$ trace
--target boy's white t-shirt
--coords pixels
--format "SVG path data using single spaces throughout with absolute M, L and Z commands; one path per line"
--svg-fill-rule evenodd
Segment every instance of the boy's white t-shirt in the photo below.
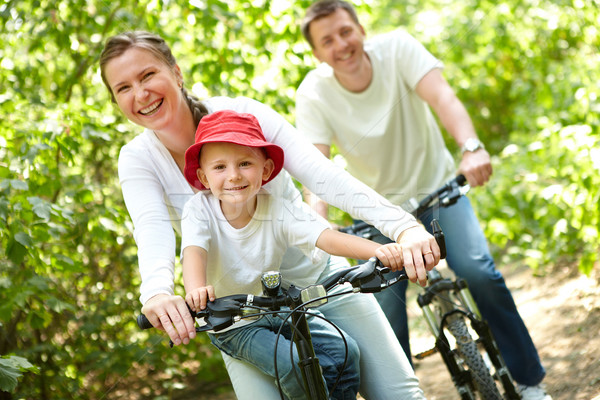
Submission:
M 356 94 L 347 90 L 336 80 L 332 67 L 323 63 L 309 73 L 299 87 L 296 96 L 296 125 L 299 131 L 315 144 L 335 144 L 347 163 L 346 169 L 353 175 L 395 204 L 402 204 L 409 198 L 430 193 L 455 174 L 454 162 L 446 147 L 437 123 L 426 102 L 421 99 L 414 90 L 421 79 L 432 69 L 442 68 L 442 63 L 432 55 L 414 38 L 402 30 L 396 30 L 365 41 L 364 46 L 373 66 L 373 78 L 368 89 Z
M 207 283 L 213 286 L 217 297 L 235 294 L 262 294 L 260 279 L 263 273 L 269 271 L 279 271 L 284 254 L 289 247 L 296 247 L 302 250 L 305 255 L 312 259 L 314 267 L 308 269 L 306 265 L 298 266 L 307 280 L 313 283 L 319 278 L 324 266 L 320 261 L 329 255 L 315 247 L 317 239 L 324 230 L 330 228 L 329 223 L 319 216 L 304 203 L 296 203 L 273 196 L 262 188 L 257 197 L 257 206 L 253 218 L 245 227 L 238 229 L 230 225 L 223 214 L 218 199 L 208 191 L 199 192 L 186 203 L 181 220 L 182 236 L 182 253 L 187 246 L 199 246 L 208 252 L 207 267 Z

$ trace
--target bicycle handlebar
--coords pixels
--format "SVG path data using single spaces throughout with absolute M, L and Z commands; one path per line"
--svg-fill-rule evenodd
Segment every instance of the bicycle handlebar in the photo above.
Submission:
M 439 200 L 439 204 L 443 207 L 447 207 L 454 204 L 462 196 L 467 193 L 470 188 L 468 185 L 466 178 L 463 174 L 459 174 L 454 178 L 445 183 L 444 185 L 433 192 L 420 201 L 418 203 L 418 207 L 411 213 L 415 216 L 417 216 L 431 205 L 435 200 Z
M 207 303 L 207 307 L 203 310 L 196 312 L 189 310 L 193 318 L 204 318 L 206 324 L 195 329 L 199 332 L 211 330 L 218 331 L 225 329 L 241 319 L 255 316 L 262 309 L 277 310 L 281 307 L 287 307 L 294 308 L 303 306 L 310 307 L 310 303 L 322 304 L 322 300 L 328 297 L 327 292 L 335 286 L 348 282 L 353 286 L 353 291 L 365 293 L 378 292 L 402 280 L 409 279 L 403 270 L 399 276 L 389 280 L 385 279 L 384 274 L 391 270 L 381 265 L 380 261 L 373 257 L 365 263 L 338 270 L 318 284 L 309 286 L 305 288 L 298 288 L 292 285 L 285 293 L 281 293 L 275 296 L 256 296 L 249 294 L 238 294 L 221 297 Z M 143 313 L 137 317 L 137 324 L 142 329 L 148 329 L 154 327 Z
M 444 185 L 428 195 L 418 203 L 413 197 L 405 204 L 416 204 L 412 207 L 407 207 L 406 211 L 416 217 L 431 205 L 435 200 L 439 200 L 439 204 L 443 207 L 447 207 L 456 203 L 459 198 L 468 192 L 470 188 L 464 175 L 460 174 L 454 178 L 445 183 Z M 368 222 L 361 221 L 352 225 L 339 228 L 339 231 L 346 233 L 368 238 L 368 233 L 372 226 Z

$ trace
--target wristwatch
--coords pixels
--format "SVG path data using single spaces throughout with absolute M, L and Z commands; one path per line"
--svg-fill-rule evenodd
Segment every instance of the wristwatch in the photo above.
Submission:
M 474 152 L 479 149 L 485 149 L 484 145 L 479 139 L 475 138 L 468 138 L 465 142 L 463 146 L 461 148 L 461 154 L 463 154 L 468 151 L 469 152 Z

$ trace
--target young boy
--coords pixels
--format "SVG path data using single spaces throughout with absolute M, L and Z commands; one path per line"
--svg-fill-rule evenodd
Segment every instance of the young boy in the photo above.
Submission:
M 367 240 L 332 230 L 327 222 L 313 213 L 302 201 L 296 204 L 270 195 L 262 186 L 276 177 L 283 167 L 283 150 L 278 146 L 265 141 L 261 128 L 255 117 L 230 111 L 220 111 L 204 117 L 198 127 L 194 144 L 186 152 L 184 174 L 188 182 L 200 191 L 185 205 L 182 221 L 182 252 L 183 274 L 187 303 L 195 310 L 204 309 L 208 301 L 220 296 L 239 293 L 261 294 L 260 278 L 263 272 L 278 269 L 287 248 L 294 245 L 313 258 L 324 256 L 316 247 L 331 254 L 360 259 L 367 259 L 375 255 L 387 266 L 397 270 L 402 267 L 401 251 L 396 242 L 383 246 Z M 277 332 L 282 322 L 279 317 L 266 316 L 257 321 L 243 321 L 224 331 L 209 333 L 212 343 L 223 352 L 252 364 L 271 376 L 275 375 L 273 357 Z M 337 331 L 319 318 L 310 318 L 309 323 L 315 350 L 320 361 L 328 388 L 332 388 L 343 363 L 346 350 Z M 284 332 L 287 341 L 277 347 L 278 367 L 282 390 L 288 398 L 300 398 L 304 397 L 302 385 L 298 383 L 293 369 L 297 362 L 297 354 L 292 361 L 288 352 L 291 329 L 287 326 Z M 354 340 L 346 336 L 349 349 L 348 362 L 332 398 L 356 398 L 359 385 L 359 350 Z M 325 271 L 306 271 L 313 274 L 315 283 Z

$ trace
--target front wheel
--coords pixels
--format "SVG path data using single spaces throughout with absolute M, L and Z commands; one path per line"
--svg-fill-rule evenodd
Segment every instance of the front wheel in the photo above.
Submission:
M 469 369 L 473 378 L 475 386 L 480 394 L 482 400 L 500 400 L 502 397 L 489 370 L 484 361 L 478 349 L 477 344 L 473 339 L 468 331 L 467 326 L 463 318 L 457 318 L 448 324 L 448 329 L 455 338 L 457 350 L 460 355 Z

